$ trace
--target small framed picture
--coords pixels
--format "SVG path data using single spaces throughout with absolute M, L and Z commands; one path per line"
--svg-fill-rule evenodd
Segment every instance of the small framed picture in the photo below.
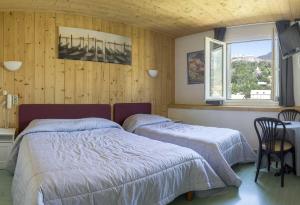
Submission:
M 202 84 L 204 83 L 205 73 L 205 54 L 204 50 L 200 50 L 202 51 L 199 51 L 187 53 L 187 76 L 188 84 Z

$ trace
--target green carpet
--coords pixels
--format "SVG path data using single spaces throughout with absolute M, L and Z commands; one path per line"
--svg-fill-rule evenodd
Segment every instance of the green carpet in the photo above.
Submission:
M 230 188 L 224 193 L 214 196 L 203 198 L 194 198 L 192 202 L 186 201 L 184 197 L 179 197 L 169 205 L 293 205 L 300 204 L 297 200 L 299 200 L 300 196 L 300 177 L 297 177 L 292 174 L 286 175 L 285 180 L 285 187 L 283 188 L 280 187 L 280 177 L 275 177 L 273 173 L 268 173 L 265 171 L 261 171 L 257 185 L 254 181 L 255 169 L 253 164 L 247 164 L 245 165 L 239 165 L 234 167 L 234 169 L 242 179 L 243 183 L 239 189 L 234 188 Z M 10 194 L 11 181 L 12 179 L 9 174 L 2 170 L 0 170 L 0 205 L 12 205 Z

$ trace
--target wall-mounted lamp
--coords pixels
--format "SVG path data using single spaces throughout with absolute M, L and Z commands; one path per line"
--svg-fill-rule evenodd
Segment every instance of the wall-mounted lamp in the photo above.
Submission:
M 4 66 L 7 70 L 12 71 L 16 71 L 20 69 L 22 65 L 22 62 L 20 61 L 4 61 Z
M 158 74 L 158 70 L 154 69 L 150 69 L 149 68 L 148 73 L 151 78 L 156 78 Z

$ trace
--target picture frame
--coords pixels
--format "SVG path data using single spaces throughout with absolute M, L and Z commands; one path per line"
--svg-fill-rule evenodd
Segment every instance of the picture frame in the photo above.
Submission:
M 205 52 L 206 51 L 203 50 L 199 51 L 191 52 L 187 53 L 187 80 L 188 84 L 203 84 L 205 79 Z
M 131 65 L 132 59 L 132 46 L 131 39 L 128 37 L 109 33 L 101 32 L 87 29 L 64 27 L 59 27 L 58 30 L 59 34 L 58 43 L 58 58 L 61 59 L 79 60 L 84 61 L 90 61 L 110 63 L 129 65 Z

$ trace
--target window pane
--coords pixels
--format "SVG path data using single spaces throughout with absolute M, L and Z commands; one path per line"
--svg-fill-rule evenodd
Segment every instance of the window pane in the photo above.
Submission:
M 255 41 L 234 43 L 228 44 L 228 77 L 227 99 L 272 99 L 272 82 L 273 78 L 272 63 L 273 56 L 272 49 L 272 40 L 261 40 L 259 41 Z
M 210 74 L 210 88 L 209 92 L 211 97 L 218 97 L 223 96 L 223 46 L 215 43 L 214 42 L 210 42 L 210 63 L 211 67 Z

